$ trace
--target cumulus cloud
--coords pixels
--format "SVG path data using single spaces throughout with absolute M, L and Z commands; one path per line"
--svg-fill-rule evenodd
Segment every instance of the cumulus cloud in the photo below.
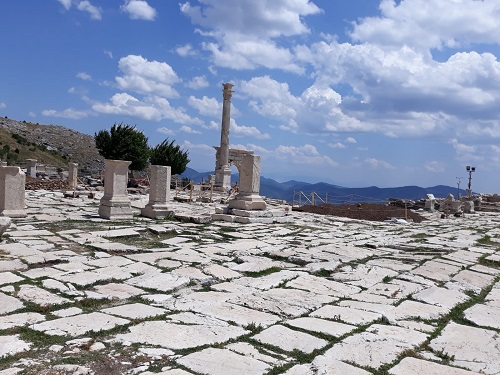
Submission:
M 92 80 L 92 76 L 89 74 L 84 72 L 80 72 L 76 74 L 76 77 L 83 80 L 88 80 L 88 81 Z
M 389 163 L 385 161 L 376 159 L 374 158 L 368 158 L 364 160 L 364 164 L 369 167 L 373 169 L 394 169 L 396 168 Z
M 0 103 L 0 109 L 6 108 L 7 106 L 5 103 L 1 102 Z
M 149 61 L 141 56 L 133 55 L 129 55 L 120 59 L 118 66 L 123 75 L 115 78 L 119 88 L 123 90 L 129 90 L 144 94 L 150 94 L 159 95 L 168 98 L 174 98 L 180 96 L 172 86 L 180 80 L 171 66 L 164 62 L 153 61 Z
M 215 154 L 215 149 L 211 146 L 204 144 L 196 144 L 192 143 L 189 141 L 185 140 L 182 145 L 182 148 L 186 149 L 189 151 L 196 150 L 204 152 L 209 153 L 209 152 Z
M 180 124 L 201 125 L 204 123 L 199 119 L 192 117 L 185 113 L 183 109 L 173 108 L 168 101 L 164 98 L 156 96 L 146 96 L 142 101 L 129 94 L 125 93 L 117 93 L 111 97 L 109 102 L 105 103 L 94 103 L 91 109 L 99 113 L 130 116 L 146 120 L 158 121 L 166 119 Z
M 213 98 L 208 98 L 206 95 L 199 99 L 193 96 L 188 97 L 188 104 L 193 108 L 200 114 L 204 116 L 217 117 L 221 116 L 222 110 L 222 105 L 217 99 Z
M 194 77 L 188 82 L 186 86 L 192 89 L 196 89 L 194 90 L 205 88 L 209 86 L 209 83 L 205 76 L 197 76 L 195 77 Z
M 159 127 L 161 128 L 157 128 L 157 130 L 158 132 L 168 136 L 174 136 L 175 134 L 175 132 L 168 128 L 164 127 Z
M 339 142 L 334 143 L 330 144 L 329 143 L 329 147 L 336 149 L 343 149 L 347 148 L 347 146 Z
M 254 69 L 261 66 L 273 69 L 279 69 L 299 73 L 303 73 L 303 68 L 297 64 L 291 51 L 287 48 L 278 44 L 281 38 L 309 33 L 309 29 L 304 22 L 304 17 L 322 12 L 316 5 L 308 0 L 242 0 L 232 3 L 230 8 L 225 3 L 215 0 L 205 0 L 197 7 L 188 2 L 180 4 L 181 11 L 195 24 L 205 29 L 199 33 L 216 41 L 204 42 L 203 49 L 211 53 L 213 62 L 218 66 L 226 67 L 234 69 Z
M 445 166 L 444 164 L 437 161 L 433 161 L 426 163 L 424 167 L 427 171 L 434 173 L 441 173 L 445 172 Z
M 106 50 L 103 51 L 105 55 L 111 59 L 113 59 L 113 55 L 112 51 Z
M 274 152 L 275 157 L 282 160 L 286 160 L 287 162 L 295 164 L 320 166 L 323 165 L 331 167 L 337 167 L 338 163 L 333 160 L 328 156 L 320 154 L 316 147 L 310 144 L 306 144 L 298 147 L 296 146 L 286 146 L 282 145 L 278 146 Z
M 356 139 L 352 137 L 347 137 L 345 141 L 348 143 L 355 144 L 357 143 Z
M 102 9 L 91 4 L 91 2 L 87 0 L 83 0 L 78 3 L 77 8 L 78 10 L 83 11 L 89 13 L 91 19 L 94 20 L 101 20 L 102 18 Z
M 71 108 L 69 108 L 62 111 L 50 110 L 44 110 L 41 112 L 43 116 L 52 117 L 56 117 L 70 119 L 78 120 L 81 119 L 88 117 L 87 113 L 83 111 L 79 111 Z
M 183 57 L 192 56 L 196 55 L 196 52 L 193 48 L 191 44 L 184 44 L 186 45 L 178 46 L 176 49 L 175 47 L 175 51 L 179 56 Z
M 152 7 L 144 0 L 125 0 L 125 3 L 119 8 L 124 12 L 128 14 L 131 19 L 136 20 L 143 20 L 152 21 L 156 18 L 157 14 L 156 10 Z
M 255 127 L 251 127 L 237 124 L 235 120 L 231 118 L 230 128 L 231 134 L 232 134 L 237 137 L 252 137 L 260 139 L 269 139 L 270 135 L 267 133 L 263 133 L 258 129 Z
M 193 129 L 191 127 L 184 125 L 179 129 L 179 131 L 190 134 L 201 134 L 201 132 Z
M 67 10 L 69 10 L 71 8 L 72 2 L 71 0 L 56 0 Z

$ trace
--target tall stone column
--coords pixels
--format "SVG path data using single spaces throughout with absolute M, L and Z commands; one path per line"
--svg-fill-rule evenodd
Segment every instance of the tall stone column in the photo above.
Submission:
M 260 189 L 260 156 L 254 155 L 242 155 L 241 165 L 239 169 L 240 175 L 239 182 L 240 180 L 239 192 L 236 197 L 228 202 L 228 207 L 231 209 L 248 210 L 266 210 L 266 204 L 262 197 L 259 195 Z
M 76 189 L 77 183 L 77 179 L 78 165 L 79 164 L 70 162 L 69 164 L 68 162 L 68 182 L 70 189 Z
M 221 138 L 220 147 L 217 154 L 218 160 L 216 164 L 220 167 L 216 171 L 216 180 L 215 185 L 218 190 L 225 190 L 231 188 L 231 172 L 229 162 L 229 139 L 230 117 L 231 98 L 233 92 L 231 89 L 234 85 L 230 83 L 223 83 L 223 105 L 221 129 Z
M 25 185 L 26 175 L 18 166 L 2 166 L 0 169 L 0 216 L 7 216 L 13 218 L 21 218 L 27 216 L 25 209 Z
M 113 160 L 105 159 L 105 166 L 104 189 L 104 195 L 101 199 L 98 213 L 100 217 L 111 220 L 132 219 L 133 217 L 133 213 L 127 191 L 128 173 L 128 166 L 132 163 L 131 161 Z
M 167 203 L 170 199 L 171 168 L 170 166 L 150 165 L 151 174 L 150 185 L 149 202 L 141 211 L 141 215 L 154 219 L 161 219 L 173 213 L 169 209 L 168 211 Z

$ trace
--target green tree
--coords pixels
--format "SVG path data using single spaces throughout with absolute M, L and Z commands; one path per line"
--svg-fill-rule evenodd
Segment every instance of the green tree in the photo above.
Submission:
M 133 161 L 128 169 L 138 171 L 143 170 L 147 167 L 147 163 L 149 156 L 148 138 L 140 131 L 133 126 L 121 123 L 115 124 L 111 127 L 110 131 L 102 130 L 95 134 L 95 143 L 100 155 L 106 159 L 117 160 L 124 160 Z
M 174 145 L 175 140 L 170 142 L 169 143 L 168 138 L 161 143 L 156 146 L 150 150 L 150 163 L 153 165 L 157 165 L 170 166 L 172 175 L 181 174 L 186 170 L 187 165 L 190 161 L 188 158 L 188 151 L 181 150 L 179 145 Z

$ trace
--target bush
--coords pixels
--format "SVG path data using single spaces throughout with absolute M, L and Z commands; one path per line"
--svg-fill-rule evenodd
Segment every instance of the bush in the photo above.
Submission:
M 157 165 L 170 166 L 172 175 L 180 174 L 184 172 L 190 160 L 188 158 L 188 151 L 181 150 L 179 145 L 174 145 L 174 141 L 168 142 L 168 138 L 161 143 L 156 146 L 150 150 L 150 163 L 153 165 Z

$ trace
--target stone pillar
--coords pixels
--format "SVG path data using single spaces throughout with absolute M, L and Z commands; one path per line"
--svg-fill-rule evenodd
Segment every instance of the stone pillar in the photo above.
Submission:
M 228 208 L 232 209 L 249 210 L 266 210 L 266 204 L 262 197 L 259 195 L 260 189 L 260 156 L 252 155 L 242 155 L 241 165 L 239 170 L 240 176 L 239 192 L 234 199 L 229 201 Z
M 105 159 L 105 166 L 104 189 L 104 195 L 101 199 L 98 213 L 100 217 L 111 220 L 132 219 L 133 217 L 133 213 L 127 191 L 128 173 L 128 166 L 132 163 L 131 161 L 113 160 Z
M 35 159 L 26 159 L 27 165 L 27 174 L 31 177 L 36 178 L 36 174 L 37 170 L 36 168 L 37 164 L 37 160 Z
M 76 190 L 77 182 L 78 165 L 79 164 L 70 162 L 69 164 L 68 162 L 68 180 L 69 188 L 74 190 L 75 188 Z
M 151 165 L 150 168 L 151 173 L 150 184 L 149 202 L 141 211 L 141 215 L 154 219 L 161 219 L 173 213 L 168 210 L 167 203 L 170 199 L 171 168 L 170 166 Z
M 0 168 L 0 216 L 7 216 L 13 218 L 21 218 L 27 216 L 25 209 L 25 187 L 26 175 L 18 166 L 4 166 Z
M 223 105 L 221 129 L 221 140 L 219 149 L 216 156 L 217 160 L 216 165 L 219 167 L 216 171 L 216 187 L 220 190 L 225 190 L 231 188 L 231 172 L 229 162 L 229 139 L 230 117 L 231 98 L 233 92 L 231 89 L 234 85 L 226 82 L 223 86 Z

